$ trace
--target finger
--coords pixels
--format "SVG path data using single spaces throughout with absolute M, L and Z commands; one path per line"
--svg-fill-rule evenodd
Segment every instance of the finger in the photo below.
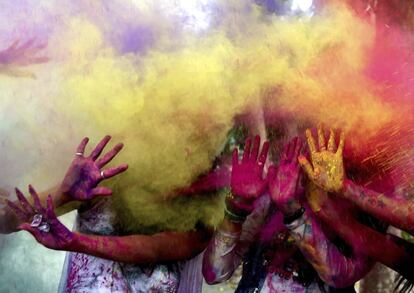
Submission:
M 20 230 L 26 231 L 33 235 L 37 241 L 41 243 L 42 235 L 40 230 L 36 228 L 31 226 L 31 225 L 27 223 L 23 223 L 18 226 L 17 229 Z
M 315 142 L 310 129 L 307 129 L 305 133 L 306 133 L 307 142 L 308 146 L 311 156 L 316 153 L 316 149 Z
M 51 195 L 48 195 L 47 200 L 47 204 L 46 215 L 49 220 L 55 219 L 57 218 L 55 214 L 54 209 L 53 201 Z
M 27 214 L 34 214 L 34 211 L 32 207 L 23 194 L 18 188 L 15 188 L 15 191 L 18 198 L 20 204 L 22 208 L 25 212 Z
M 102 179 L 106 179 L 110 178 L 127 170 L 128 169 L 128 165 L 127 164 L 123 164 L 119 166 L 114 168 L 109 168 L 103 171 L 102 174 Z
M 345 135 L 343 131 L 342 131 L 340 135 L 340 140 L 336 154 L 339 156 L 342 156 L 343 152 L 344 146 Z
M 5 201 L 8 206 L 21 221 L 26 221 L 31 216 L 26 215 L 26 213 L 17 206 L 19 205 L 17 205 L 11 201 L 6 199 Z
M 331 127 L 330 132 L 330 134 L 328 144 L 328 151 L 333 152 L 335 151 L 335 146 L 336 148 L 335 141 L 335 134 L 333 129 Z
M 41 213 L 45 210 L 44 209 L 41 204 L 39 197 L 36 191 L 35 190 L 32 185 L 29 185 L 28 189 L 33 199 L 35 210 L 36 208 L 36 211 Z
M 265 141 L 262 147 L 262 150 L 260 154 L 258 162 L 261 167 L 261 169 L 262 171 L 266 162 L 269 150 L 270 145 L 269 141 Z
M 281 161 L 280 163 L 286 162 L 288 159 L 289 154 L 290 142 L 284 145 L 283 152 L 281 157 Z
M 325 151 L 326 149 L 325 135 L 323 129 L 321 125 L 319 125 L 317 130 L 318 132 L 318 138 L 319 150 L 321 151 Z
M 310 179 L 316 178 L 315 177 L 314 171 L 312 166 L 306 158 L 307 157 L 301 156 L 299 156 L 298 159 L 299 164 L 300 164 L 304 171 Z
M 294 159 L 297 163 L 297 159 L 301 151 L 303 144 L 302 145 L 302 141 L 298 136 L 297 138 L 296 146 L 295 148 L 294 155 Z
M 238 164 L 238 151 L 237 147 L 233 150 L 232 157 L 232 166 L 237 166 Z
M 81 142 L 77 148 L 76 153 L 78 155 L 83 155 L 85 151 L 86 146 L 89 140 L 88 136 L 87 138 L 86 136 Z
M 93 160 L 96 160 L 102 152 L 105 147 L 110 140 L 112 136 L 106 135 L 99 143 L 92 152 L 90 156 Z
M 111 161 L 122 149 L 124 145 L 121 143 L 119 143 L 112 149 L 96 162 L 97 166 L 100 168 L 101 168 Z
M 97 196 L 108 196 L 112 195 L 112 192 L 111 188 L 105 187 L 97 187 L 93 189 L 92 189 L 90 193 L 90 195 Z
M 273 179 L 276 175 L 277 174 L 277 170 L 275 166 L 275 165 L 272 164 L 268 169 L 268 173 L 267 176 L 268 180 L 269 180 Z
M 246 138 L 245 148 L 244 146 L 243 155 L 242 162 L 244 163 L 248 161 L 250 156 L 251 139 L 249 137 L 247 140 Z
M 258 155 L 260 146 L 260 137 L 261 136 L 257 135 L 254 140 L 252 151 L 250 157 L 250 161 L 256 162 L 257 160 Z
M 289 144 L 290 144 L 289 150 L 288 161 L 289 162 L 291 162 L 293 159 L 295 152 L 298 139 L 297 137 L 296 137 L 292 139 Z

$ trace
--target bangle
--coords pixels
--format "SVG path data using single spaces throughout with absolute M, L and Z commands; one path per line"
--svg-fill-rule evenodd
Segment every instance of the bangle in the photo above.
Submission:
M 237 239 L 239 238 L 241 233 L 239 232 L 230 232 L 224 231 L 220 229 L 218 229 L 217 228 L 216 233 L 224 237 L 230 238 L 233 239 Z
M 227 206 L 225 206 L 225 215 L 228 220 L 233 223 L 239 224 L 244 222 L 246 218 L 246 216 L 239 215 L 232 212 L 233 211 L 228 210 Z
M 301 208 L 296 211 L 291 215 L 289 216 L 285 216 L 283 220 L 283 223 L 286 225 L 293 223 L 293 222 L 301 217 L 305 212 L 305 208 L 302 206 Z
M 287 228 L 292 231 L 296 229 L 304 224 L 305 224 L 305 218 L 301 216 L 301 217 L 288 224 L 285 224 L 286 228 Z
M 224 191 L 226 194 L 225 215 L 227 219 L 234 223 L 239 224 L 244 222 L 248 214 L 249 213 L 245 213 L 242 211 L 236 211 L 231 207 L 232 203 L 235 199 L 235 198 L 228 187 Z

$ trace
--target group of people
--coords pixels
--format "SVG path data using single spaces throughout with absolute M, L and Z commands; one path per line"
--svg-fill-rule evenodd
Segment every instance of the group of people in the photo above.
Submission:
M 339 143 L 332 129 L 328 135 L 321 126 L 317 128 L 317 144 L 311 130 L 306 130 L 306 148 L 301 137 L 291 138 L 279 154 L 274 141 L 266 141 L 262 144 L 259 136 L 246 139 L 245 144 L 233 138 L 231 163 L 223 153 L 210 173 L 201 177 L 190 187 L 181 191 L 189 193 L 211 192 L 215 189 L 225 193 L 224 221 L 217 227 L 207 227 L 201 224 L 187 232 L 166 231 L 151 235 L 126 235 L 114 224 L 116 215 L 111 205 L 111 188 L 97 185 L 105 179 L 121 175 L 129 167 L 125 164 L 112 168 L 103 169 L 121 150 L 124 145 L 118 144 L 104 155 L 100 155 L 111 138 L 107 135 L 89 155 L 85 155 L 86 137 L 79 145 L 74 159 L 61 184 L 46 192 L 38 194 L 33 187 L 29 186 L 30 199 L 26 198 L 20 190 L 16 189 L 17 201 L 8 201 L 2 221 L 1 234 L 24 230 L 32 234 L 38 242 L 51 249 L 69 251 L 60 286 L 60 292 L 201 292 L 203 279 L 210 285 L 228 280 L 239 266 L 243 265 L 242 277 L 235 292 L 354 292 L 354 284 L 368 273 L 377 261 L 400 273 L 396 287 L 403 291 L 409 290 L 414 278 L 414 270 L 410 268 L 414 255 L 413 244 L 386 232 L 389 225 L 414 234 L 413 200 L 408 196 L 381 193 L 359 185 L 351 180 L 343 162 L 344 135 L 340 134 Z M 74 232 L 67 228 L 56 217 L 74 208 L 79 210 Z

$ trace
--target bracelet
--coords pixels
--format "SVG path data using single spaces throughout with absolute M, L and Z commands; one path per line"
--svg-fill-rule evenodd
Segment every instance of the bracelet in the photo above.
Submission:
M 228 202 L 232 202 L 235 199 L 229 188 L 227 188 L 223 191 L 226 193 L 225 198 L 226 196 L 225 214 L 226 218 L 232 222 L 238 224 L 239 224 L 244 222 L 248 214 L 248 213 L 241 214 L 240 211 L 234 211 L 228 204 Z
M 303 225 L 306 221 L 305 217 L 303 217 L 303 214 L 301 217 L 297 219 L 290 223 L 286 224 L 285 223 L 286 228 L 288 228 L 290 230 L 294 230 Z
M 225 215 L 228 220 L 233 223 L 239 224 L 244 222 L 246 218 L 246 216 L 239 215 L 232 212 L 228 210 L 227 206 L 225 206 Z
M 285 216 L 283 220 L 283 223 L 286 225 L 290 224 L 296 220 L 302 217 L 302 216 L 305 212 L 305 208 L 302 206 L 301 208 L 291 215 L 289 216 Z
M 218 229 L 217 228 L 216 233 L 224 237 L 230 238 L 233 239 L 237 239 L 239 238 L 241 233 L 239 232 L 234 233 L 221 230 L 222 229 Z

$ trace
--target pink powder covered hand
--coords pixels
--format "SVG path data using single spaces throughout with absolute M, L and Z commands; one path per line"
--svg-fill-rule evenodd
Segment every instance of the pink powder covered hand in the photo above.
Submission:
M 272 199 L 284 215 L 291 215 L 301 208 L 301 205 L 298 198 L 304 190 L 301 184 L 301 169 L 297 159 L 303 144 L 297 136 L 285 146 L 279 166 L 277 168 L 273 165 L 269 167 L 268 176 L 269 191 Z
M 233 152 L 231 179 L 231 189 L 233 198 L 229 204 L 238 209 L 250 212 L 253 208 L 253 203 L 256 198 L 263 194 L 267 186 L 267 182 L 263 177 L 263 173 L 264 165 L 266 161 L 269 148 L 269 142 L 264 142 L 259 156 L 260 142 L 260 137 L 256 136 L 254 140 L 253 146 L 251 150 L 251 138 L 247 139 L 246 142 L 241 163 L 239 161 L 237 148 Z
M 103 150 L 111 138 L 110 136 L 105 136 L 88 157 L 84 155 L 85 148 L 88 142 L 88 138 L 84 138 L 78 147 L 75 158 L 72 162 L 64 178 L 59 190 L 62 194 L 68 197 L 67 200 L 88 200 L 98 196 L 106 196 L 112 194 L 112 190 L 107 187 L 96 187 L 100 182 L 123 172 L 128 168 L 128 164 L 122 164 L 118 167 L 110 168 L 101 171 L 101 169 L 113 159 L 120 151 L 123 147 L 122 143 L 118 144 L 111 150 L 102 157 L 98 159 Z
M 39 56 L 38 53 L 46 47 L 46 43 L 36 43 L 34 38 L 22 43 L 18 40 L 14 42 L 8 47 L 0 52 L 0 73 L 16 77 L 26 77 L 35 78 L 35 75 L 29 71 L 22 70 L 21 67 L 23 67 L 47 62 L 49 59 L 44 56 Z
M 18 229 L 27 231 L 33 235 L 39 243 L 43 244 L 46 247 L 57 250 L 64 250 L 69 248 L 75 235 L 61 223 L 57 218 L 55 214 L 52 199 L 53 198 L 49 195 L 47 199 L 47 206 L 46 208 L 41 205 L 39 197 L 33 186 L 29 186 L 29 191 L 32 197 L 34 204 L 30 204 L 29 202 L 20 190 L 16 188 L 16 194 L 18 198 L 18 204 L 16 204 L 11 201 L 7 200 L 7 203 L 10 208 L 22 222 L 22 224 L 18 226 Z

